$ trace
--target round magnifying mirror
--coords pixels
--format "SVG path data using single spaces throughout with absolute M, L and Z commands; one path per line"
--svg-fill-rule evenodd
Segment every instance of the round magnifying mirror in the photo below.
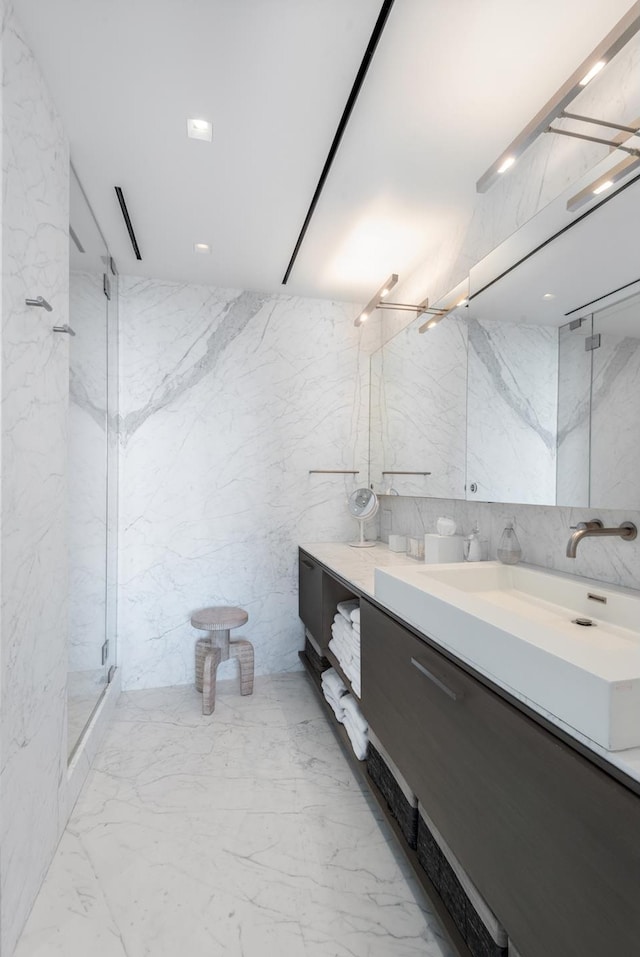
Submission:
M 375 516 L 378 510 L 379 504 L 377 496 L 371 489 L 363 487 L 355 490 L 350 494 L 348 501 L 348 507 L 351 515 L 358 520 L 360 527 L 359 541 L 348 543 L 353 547 L 371 547 L 376 545 L 376 541 L 366 541 L 364 538 L 364 524 Z

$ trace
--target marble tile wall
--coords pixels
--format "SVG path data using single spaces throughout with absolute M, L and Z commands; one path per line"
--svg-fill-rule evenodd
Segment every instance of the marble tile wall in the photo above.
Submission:
M 347 540 L 358 532 L 346 509 L 346 496 L 357 484 L 352 476 L 309 475 L 309 469 L 360 469 L 359 481 L 366 484 L 368 443 L 368 358 L 359 350 L 353 305 L 121 277 L 121 478 L 119 644 L 125 689 L 184 683 L 192 681 L 195 633 L 188 620 L 195 609 L 212 604 L 237 604 L 247 609 L 251 619 L 241 632 L 255 644 L 257 673 L 280 672 L 297 668 L 302 629 L 297 616 L 297 542 Z M 234 661 L 220 667 L 221 677 L 233 673 Z
M 56 321 L 65 322 L 68 312 L 68 153 L 65 135 L 43 79 L 18 26 L 10 3 L 1 5 L 0 55 L 2 59 L 2 362 L 1 450 L 2 454 L 1 636 L 0 829 L 0 951 L 10 955 L 50 861 L 66 819 L 66 683 L 67 665 L 66 465 L 69 337 L 51 333 Z M 53 313 L 25 305 L 25 297 L 44 296 L 54 307 Z

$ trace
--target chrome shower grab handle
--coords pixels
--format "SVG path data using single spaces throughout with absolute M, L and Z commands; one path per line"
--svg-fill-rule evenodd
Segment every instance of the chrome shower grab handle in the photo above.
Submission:
M 29 298 L 25 299 L 25 304 L 29 306 L 41 307 L 45 309 L 46 311 L 51 312 L 54 308 L 41 296 L 34 298 Z

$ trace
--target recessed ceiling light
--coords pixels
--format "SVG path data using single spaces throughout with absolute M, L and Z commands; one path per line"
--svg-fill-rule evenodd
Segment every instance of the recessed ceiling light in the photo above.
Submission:
M 593 194 L 598 195 L 605 191 L 613 186 L 613 180 L 607 180 L 593 189 Z
M 210 245 L 205 243 L 194 243 L 194 252 L 202 254 L 207 254 L 211 252 Z
M 502 173 L 509 169 L 515 162 L 515 157 L 509 155 L 503 162 L 500 166 L 497 171 L 498 173 Z
M 212 124 L 207 120 L 195 118 L 189 118 L 187 121 L 187 127 L 188 137 L 211 142 L 212 138 Z
M 542 298 L 545 300 L 552 300 L 555 298 L 555 294 L 549 293 L 545 293 Z
M 594 64 L 594 65 L 587 73 L 579 83 L 580 86 L 585 86 L 604 68 L 605 64 L 605 60 L 600 60 Z

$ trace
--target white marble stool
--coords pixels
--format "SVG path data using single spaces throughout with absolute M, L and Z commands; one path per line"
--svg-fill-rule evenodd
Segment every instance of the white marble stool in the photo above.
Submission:
M 202 713 L 208 715 L 214 712 L 217 669 L 220 662 L 233 658 L 238 659 L 240 671 L 240 695 L 249 695 L 253 693 L 254 670 L 254 653 L 252 643 L 242 638 L 230 640 L 230 630 L 246 623 L 248 619 L 248 613 L 242 608 L 231 606 L 216 606 L 202 609 L 194 613 L 191 618 L 191 626 L 209 632 L 208 637 L 197 639 L 195 654 L 195 681 L 196 689 L 203 694 Z

